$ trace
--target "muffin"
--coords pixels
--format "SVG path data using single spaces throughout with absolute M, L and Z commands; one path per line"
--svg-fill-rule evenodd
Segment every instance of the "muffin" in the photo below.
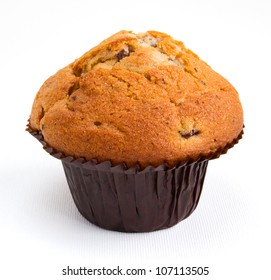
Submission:
M 28 131 L 40 141 L 48 152 L 61 160 L 75 204 L 83 216 L 96 225 L 107 229 L 130 232 L 151 231 L 170 227 L 189 216 L 197 206 L 209 160 L 218 157 L 239 141 L 243 132 L 243 112 L 237 91 L 231 84 L 180 42 L 161 32 L 151 31 L 137 34 L 127 31 L 120 31 L 102 42 L 79 58 L 50 77 L 41 87 L 37 94 L 33 104 L 28 126 Z

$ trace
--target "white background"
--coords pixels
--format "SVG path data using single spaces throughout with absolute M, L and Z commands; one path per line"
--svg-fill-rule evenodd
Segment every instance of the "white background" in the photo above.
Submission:
M 115 277 L 64 277 L 61 270 L 67 266 L 97 268 L 105 266 L 113 268 L 117 266 L 150 269 L 154 272 L 156 266 L 209 266 L 210 275 L 203 277 L 168 276 L 164 279 L 270 279 L 270 235 L 271 192 L 270 171 L 270 139 L 271 31 L 271 1 L 257 0 L 198 1 L 194 0 L 132 1 L 109 1 L 65 0 L 30 1 L 0 0 L 0 7 L 0 116 L 1 126 L 0 195 L 0 279 L 115 279 Z M 197 209 L 189 218 L 170 229 L 151 233 L 137 234 L 118 233 L 104 230 L 90 224 L 79 214 L 71 198 L 60 161 L 49 156 L 37 141 L 24 131 L 35 95 L 43 81 L 105 38 L 122 29 L 140 32 L 152 29 L 165 32 L 182 41 L 234 85 L 238 91 L 244 108 L 246 125 L 244 139 L 226 155 L 217 160 L 210 162 L 202 196 Z M 150 275 L 143 277 L 121 277 L 125 279 L 155 279 Z

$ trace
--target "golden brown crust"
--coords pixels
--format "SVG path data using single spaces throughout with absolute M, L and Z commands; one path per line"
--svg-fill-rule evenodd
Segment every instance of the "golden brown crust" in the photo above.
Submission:
M 33 129 L 41 131 L 48 144 L 67 155 L 89 159 L 95 158 L 101 161 L 110 160 L 115 164 L 123 162 L 130 166 L 138 162 L 143 166 L 150 164 L 157 165 L 167 162 L 171 165 L 189 158 L 195 159 L 200 155 L 208 155 L 223 147 L 237 137 L 243 128 L 243 113 L 238 94 L 231 84 L 213 70 L 195 54 L 184 47 L 183 43 L 174 40 L 168 35 L 154 31 L 138 34 L 122 31 L 107 39 L 71 64 L 59 71 L 45 82 L 37 94 L 32 110 L 30 120 L 30 125 Z

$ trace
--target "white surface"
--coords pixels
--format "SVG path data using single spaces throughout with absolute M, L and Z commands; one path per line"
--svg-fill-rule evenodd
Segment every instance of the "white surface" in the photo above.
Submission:
M 60 271 L 68 265 L 75 268 L 85 266 L 91 268 L 123 266 L 152 269 L 159 265 L 166 266 L 210 266 L 210 275 L 195 279 L 270 279 L 270 187 L 270 110 L 271 37 L 270 27 L 271 1 L 172 1 L 77 1 L 65 0 L 29 1 L 1 0 L 0 5 L 1 117 L 0 206 L 0 279 L 97 279 L 93 276 L 63 277 Z M 225 156 L 210 163 L 200 203 L 191 217 L 170 229 L 152 233 L 128 234 L 106 231 L 92 225 L 79 215 L 71 198 L 60 162 L 51 157 L 42 150 L 41 145 L 27 134 L 24 130 L 35 94 L 45 79 L 111 34 L 125 28 L 138 32 L 152 29 L 165 32 L 182 41 L 234 85 L 239 92 L 244 107 L 246 128 L 244 139 Z M 187 279 L 180 276 L 169 276 L 164 279 Z M 145 276 L 144 279 L 154 279 L 154 276 Z M 111 276 L 103 279 L 115 279 Z M 142 279 L 138 277 L 128 279 Z

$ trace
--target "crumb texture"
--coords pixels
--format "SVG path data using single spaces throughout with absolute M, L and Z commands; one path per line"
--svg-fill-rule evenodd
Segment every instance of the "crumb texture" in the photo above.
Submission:
M 46 81 L 39 90 L 34 101 L 30 118 L 30 127 L 42 133 L 46 142 L 57 150 L 67 155 L 78 157 L 84 157 L 88 160 L 95 158 L 100 161 L 111 160 L 115 165 L 124 162 L 129 166 L 139 162 L 143 167 L 151 164 L 156 166 L 166 162 L 171 165 L 189 159 L 195 159 L 201 155 L 210 155 L 234 140 L 239 134 L 243 127 L 243 113 L 238 94 L 231 84 L 180 42 L 163 33 L 152 31 L 137 34 L 127 31 L 120 31 L 102 42 L 69 65 L 60 70 Z

